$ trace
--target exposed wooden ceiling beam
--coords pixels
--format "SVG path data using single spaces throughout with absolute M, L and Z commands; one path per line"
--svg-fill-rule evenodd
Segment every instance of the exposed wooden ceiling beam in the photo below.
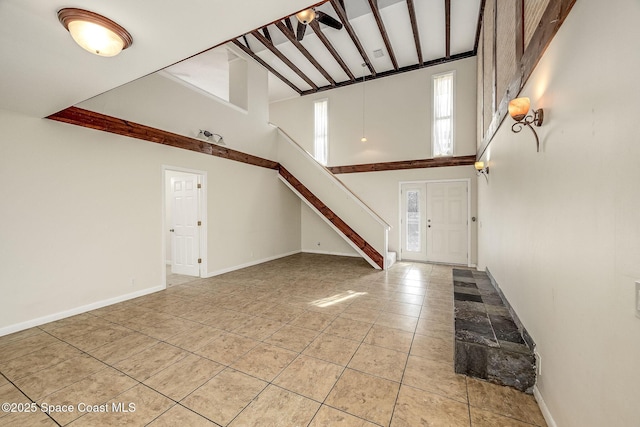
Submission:
M 478 48 L 479 44 L 483 21 L 484 10 L 485 8 L 486 0 L 482 0 L 480 6 L 479 14 L 476 29 L 476 34 L 474 48 L 474 52 L 478 53 Z
M 320 28 L 318 22 L 314 20 L 309 24 L 314 32 L 324 45 L 341 67 L 350 79 L 351 83 L 355 81 L 355 77 L 340 55 L 335 49 L 331 43 L 323 33 Z
M 332 5 L 344 27 L 347 31 L 353 42 L 360 54 L 364 62 L 370 70 L 371 75 L 375 76 L 376 72 L 366 52 L 349 21 L 347 17 L 346 13 L 344 9 L 338 0 L 330 0 Z
M 257 30 L 250 33 L 268 49 L 290 68 L 301 78 L 314 90 L 318 90 L 318 86 L 292 62 L 285 56 L 268 40 L 261 34 Z
M 295 31 L 291 22 L 291 21 L 290 17 L 286 17 L 285 19 L 284 17 L 284 21 L 286 25 L 286 26 L 291 33 L 295 33 Z
M 451 54 L 451 0 L 444 0 L 445 6 L 445 20 L 446 42 L 446 53 L 444 57 L 449 58 Z
M 388 53 L 392 63 L 395 70 L 398 70 L 398 64 L 390 41 L 383 21 L 380 12 L 378 4 L 378 0 L 368 0 L 371 9 L 377 24 L 379 30 L 382 37 Z
M 270 35 L 270 33 L 267 27 L 266 26 L 262 28 L 263 34 L 266 39 L 271 43 L 273 43 L 272 39 Z
M 325 78 L 332 85 L 330 86 L 335 86 L 336 82 L 332 77 L 297 39 L 293 32 L 288 30 L 288 28 L 281 22 L 276 22 L 275 25 L 290 42 L 307 58 Z
M 250 48 L 244 45 L 234 38 L 231 42 L 238 47 L 264 67 L 270 72 L 272 73 L 291 88 L 299 94 L 303 94 L 301 90 L 285 77 L 255 54 Z M 245 42 L 249 43 L 245 36 Z
M 473 51 L 469 51 L 458 54 L 451 55 L 449 58 L 441 58 L 424 62 L 421 64 L 416 64 L 399 68 L 398 70 L 391 70 L 379 73 L 374 76 L 366 76 L 366 80 L 372 80 L 419 69 L 423 67 L 428 67 L 446 63 L 467 58 L 473 57 L 477 54 Z M 323 86 L 325 87 L 320 87 L 316 90 L 308 90 L 300 92 L 302 96 L 327 90 L 333 89 L 335 87 L 329 86 Z M 356 81 L 349 81 L 337 82 L 335 88 L 342 87 L 362 81 L 360 80 Z
M 415 42 L 418 59 L 418 63 L 421 64 L 423 63 L 423 58 L 420 39 L 418 27 L 416 14 L 413 0 L 406 0 L 409 14 L 413 33 L 414 41 Z

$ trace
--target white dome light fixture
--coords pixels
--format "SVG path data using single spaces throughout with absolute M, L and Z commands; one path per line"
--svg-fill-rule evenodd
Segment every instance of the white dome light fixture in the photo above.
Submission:
M 113 21 L 96 13 L 81 9 L 73 8 L 65 8 L 58 11 L 57 15 L 59 20 L 62 24 L 70 33 L 75 42 L 84 49 L 92 53 L 100 56 L 109 57 L 115 56 L 125 49 L 132 45 L 133 39 L 129 32 L 121 26 Z

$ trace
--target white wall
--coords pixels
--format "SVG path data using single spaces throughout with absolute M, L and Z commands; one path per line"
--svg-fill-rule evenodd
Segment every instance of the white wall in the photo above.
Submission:
M 303 252 L 320 253 L 347 256 L 361 256 L 317 214 L 305 204 L 301 203 L 301 229 L 302 227 L 301 246 Z
M 456 78 L 454 149 L 456 156 L 475 154 L 476 140 L 476 70 L 475 57 L 462 60 L 365 82 L 366 107 L 365 128 L 368 142 L 362 144 L 362 83 L 270 104 L 270 121 L 280 127 L 309 152 L 313 153 L 313 131 L 314 127 L 313 104 L 315 100 L 328 98 L 329 120 L 329 166 L 431 158 L 432 75 L 455 70 Z
M 271 159 L 275 158 L 275 142 L 276 132 L 268 123 L 269 117 L 267 71 L 250 58 L 247 63 L 247 75 L 248 109 L 244 110 L 172 77 L 166 73 L 156 73 L 131 82 L 79 104 L 79 107 L 109 115 L 193 138 L 197 136 L 199 129 L 204 129 L 222 135 L 229 148 Z M 246 59 L 246 54 L 231 47 L 229 49 Z
M 170 147 L 0 110 L 0 176 L 5 184 L 0 190 L 5 206 L 0 212 L 0 294 L 0 335 L 137 295 L 161 289 L 164 285 L 165 260 L 162 209 L 162 167 L 166 166 L 207 171 L 207 219 L 208 237 L 207 276 L 300 251 L 300 201 L 277 177 L 276 171 Z M 276 131 L 267 124 L 266 72 L 251 68 L 249 113 L 232 109 L 160 76 L 149 76 L 86 102 L 81 106 L 182 134 L 201 127 L 222 133 L 232 148 L 266 157 L 274 155 Z
M 518 134 L 511 133 L 511 118 L 505 121 L 490 146 L 490 183 L 479 180 L 479 263 L 490 270 L 538 346 L 543 362 L 537 387 L 557 426 L 624 426 L 639 425 L 638 408 L 640 404 L 640 319 L 634 316 L 634 281 L 640 280 L 640 167 L 640 144 L 636 120 L 640 113 L 637 75 L 640 65 L 637 42 L 640 37 L 640 3 L 632 0 L 616 0 L 611 2 L 578 1 L 538 65 L 523 91 L 531 99 L 533 108 L 545 108 L 545 123 L 538 130 L 541 140 L 541 153 L 536 153 L 533 135 L 527 129 Z
M 431 81 L 432 75 L 454 70 L 456 74 L 455 121 L 455 156 L 474 155 L 476 150 L 476 71 L 475 58 L 462 60 L 366 82 L 366 118 L 368 143 L 360 142 L 362 130 L 362 83 L 325 92 L 270 104 L 270 121 L 280 127 L 308 152 L 313 153 L 313 102 L 318 99 L 329 98 L 329 165 L 343 165 L 431 158 Z M 420 181 L 471 178 L 471 206 L 472 216 L 476 215 L 475 169 L 471 166 L 336 175 L 348 187 L 392 227 L 389 233 L 389 250 L 399 252 L 399 183 L 405 181 Z M 335 234 L 330 228 L 309 219 L 303 210 L 302 251 L 316 251 L 318 241 L 332 242 Z M 476 223 L 470 223 L 471 235 L 471 264 L 476 262 Z M 336 243 L 330 245 L 332 251 L 341 251 L 340 245 Z

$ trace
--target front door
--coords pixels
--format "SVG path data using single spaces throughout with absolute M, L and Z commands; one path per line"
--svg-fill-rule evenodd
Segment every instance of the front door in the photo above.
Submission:
M 171 233 L 172 237 L 171 248 L 172 246 L 171 269 L 172 273 L 177 274 L 195 276 L 200 276 L 198 259 L 199 255 L 198 200 L 198 176 L 194 174 L 184 174 L 178 177 L 171 178 L 172 216 Z
M 464 181 L 448 181 L 446 182 L 434 182 L 403 184 L 401 188 L 402 206 L 402 258 L 408 260 L 423 261 L 452 264 L 468 264 L 468 183 Z

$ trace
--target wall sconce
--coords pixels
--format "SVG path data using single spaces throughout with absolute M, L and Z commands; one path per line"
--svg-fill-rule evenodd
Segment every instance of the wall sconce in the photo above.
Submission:
M 539 152 L 539 139 L 537 134 L 533 127 L 531 126 L 532 124 L 538 127 L 542 125 L 544 116 L 543 109 L 533 110 L 533 115 L 528 115 L 530 107 L 530 99 L 526 97 L 513 99 L 509 102 L 508 109 L 510 116 L 517 122 L 512 125 L 512 131 L 515 133 L 519 133 L 525 125 L 530 128 L 534 135 L 536 140 L 537 152 Z
M 488 182 L 489 167 L 484 165 L 486 164 L 482 161 L 476 161 L 474 165 L 475 168 L 478 176 L 483 175 L 487 181 Z
M 128 47 L 133 43 L 132 37 L 127 30 L 113 21 L 96 13 L 81 9 L 73 8 L 63 8 L 57 12 L 59 21 L 70 33 L 75 42 L 84 49 L 96 55 L 107 57 L 115 56 Z
M 198 134 L 197 137 L 199 139 L 205 140 L 205 141 L 220 145 L 227 145 L 224 141 L 222 136 L 216 133 L 213 133 L 207 130 L 203 130 L 201 129 Z

